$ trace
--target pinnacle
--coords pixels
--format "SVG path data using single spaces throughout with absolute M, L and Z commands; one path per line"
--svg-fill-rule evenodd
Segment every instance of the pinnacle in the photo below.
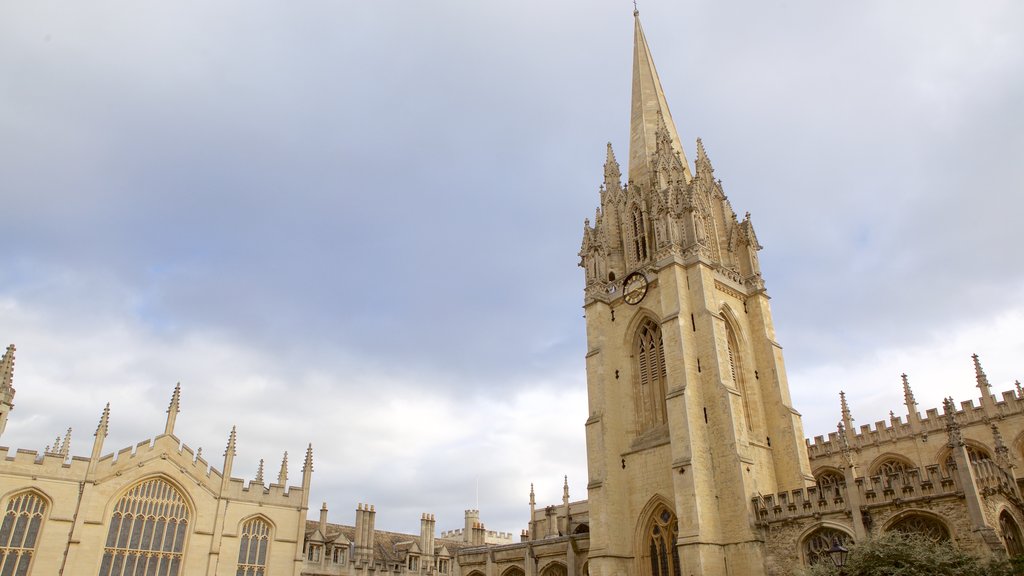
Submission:
M 977 354 L 973 354 L 972 357 L 976 373 L 977 387 L 982 390 L 983 394 L 986 394 L 990 386 L 985 373 L 981 365 L 979 357 Z
M 288 453 L 286 450 L 284 453 L 278 478 L 278 484 L 282 486 L 286 485 L 288 477 Z
M 0 359 L 0 390 L 12 387 L 14 366 L 15 360 L 15 353 L 16 349 L 14 343 L 7 347 L 5 354 Z
M 108 401 L 103 411 L 96 431 L 94 435 L 98 438 L 102 437 L 105 438 L 108 434 L 110 410 L 110 404 Z
M 180 412 L 180 396 L 181 386 L 179 381 L 175 387 L 172 396 L 167 412 L 170 414 L 172 410 L 176 414 Z
M 307 448 L 304 464 L 303 471 L 304 473 L 313 472 L 313 455 L 312 444 L 310 443 Z
M 224 456 L 227 457 L 229 456 L 232 457 L 236 455 L 236 441 L 237 439 L 236 426 L 233 426 L 231 431 L 229 437 L 226 449 Z

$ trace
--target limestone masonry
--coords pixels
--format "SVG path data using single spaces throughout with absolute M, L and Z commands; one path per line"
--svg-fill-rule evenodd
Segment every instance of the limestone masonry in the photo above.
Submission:
M 1019 386 L 996 397 L 977 355 L 973 359 L 980 399 L 921 411 L 904 375 L 902 415 L 855 429 L 846 396 L 840 398 L 841 424 L 829 436 L 805 440 L 800 415 L 792 403 L 757 253 L 761 249 L 749 213 L 741 220 L 732 208 L 701 141 L 697 139 L 693 166 L 688 162 L 636 12 L 630 138 L 625 185 L 617 158 L 609 144 L 596 214 L 584 225 L 579 265 L 584 269 L 589 417 L 585 424 L 589 475 L 586 500 L 571 500 L 566 479 L 561 503 L 538 507 L 531 486 L 528 525 L 520 536 L 486 530 L 478 510 L 466 510 L 464 527 L 438 534 L 433 514 L 422 514 L 418 535 L 376 531 L 374 505 L 357 503 L 352 524 L 331 524 L 325 502 L 316 521 L 307 520 L 314 459 L 308 445 L 294 486 L 285 452 L 276 476 L 265 477 L 262 460 L 255 479 L 231 477 L 237 439 L 232 428 L 219 470 L 175 435 L 181 388 L 173 390 L 164 428 L 158 436 L 110 453 L 104 443 L 110 424 L 109 406 L 101 412 L 89 457 L 69 454 L 71 430 L 42 453 L 0 447 L 0 574 L 91 576 L 151 575 L 542 576 L 666 576 L 785 575 L 819 560 L 834 541 L 851 544 L 886 531 L 918 532 L 985 556 L 1021 555 L 1024 505 L 1015 471 L 1024 457 L 1024 393 Z M 0 435 L 13 409 L 14 345 L 0 359 Z

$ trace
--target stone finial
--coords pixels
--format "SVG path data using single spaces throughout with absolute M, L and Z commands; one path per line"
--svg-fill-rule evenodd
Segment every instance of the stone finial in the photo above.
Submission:
M 65 433 L 64 439 L 59 451 L 60 454 L 66 457 L 69 453 L 71 440 L 72 430 L 70 426 Z
M 1004 442 L 1000 431 L 996 423 L 992 422 L 991 427 L 993 437 L 993 441 L 997 464 L 1007 470 L 1013 467 L 1008 448 Z
M 180 411 L 180 382 L 175 385 L 167 411 L 167 415 L 164 435 L 172 435 L 177 415 Z
M 278 484 L 284 487 L 287 483 L 288 477 L 288 452 L 285 450 L 282 460 L 278 478 Z
M 563 491 L 563 498 L 568 499 L 569 497 L 569 489 L 567 479 L 567 475 L 564 476 Z
M 110 410 L 110 404 L 108 401 L 103 411 L 96 431 L 93 435 L 99 439 L 104 438 L 108 435 Z
M 1019 380 L 1015 380 L 1015 387 L 1017 394 L 1017 398 L 1020 399 L 1024 399 L 1024 389 L 1021 384 Z
M 613 183 L 617 187 L 621 186 L 621 173 L 620 166 L 616 159 L 611 142 L 607 142 L 606 161 L 604 165 L 605 187 L 607 191 Z
M 261 485 L 264 483 L 264 459 L 260 458 L 258 468 L 254 481 L 255 482 Z
M 308 469 L 309 473 L 313 471 L 313 452 L 311 443 L 309 443 L 307 449 L 303 469 L 304 474 Z
M 706 151 L 701 138 L 696 138 L 696 160 L 695 162 L 698 170 L 705 168 L 711 173 L 713 173 L 714 169 L 712 164 Z
M 915 407 L 917 403 L 914 396 L 906 373 L 901 374 L 901 375 L 904 398 L 905 403 L 910 413 L 916 412 Z
M 535 498 L 534 485 L 535 484 L 531 483 L 530 488 L 530 502 L 531 506 L 536 504 L 535 503 Z
M 972 357 L 976 375 L 977 386 L 981 391 L 984 398 L 990 394 L 990 385 L 987 379 L 987 377 L 980 363 L 979 355 L 973 353 Z
M 841 409 L 842 422 L 844 425 L 848 433 L 852 433 L 852 424 L 854 420 L 852 417 L 850 409 L 848 405 L 844 391 L 840 391 Z
M 233 426 L 231 430 L 226 448 L 224 455 L 226 457 L 234 457 L 236 454 L 236 447 L 237 437 L 236 426 Z
M 12 388 L 14 367 L 15 361 L 15 353 L 16 349 L 13 343 L 7 347 L 5 354 L 0 359 L 0 392 Z
M 943 400 L 943 409 L 946 421 L 946 429 L 948 437 L 948 446 L 951 448 L 956 448 L 964 445 L 959 424 L 957 422 L 955 416 L 955 406 L 952 397 L 948 397 Z

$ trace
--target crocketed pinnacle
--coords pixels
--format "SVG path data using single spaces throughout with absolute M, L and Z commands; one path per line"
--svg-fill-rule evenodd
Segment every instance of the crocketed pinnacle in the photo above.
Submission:
M 15 359 L 15 346 L 12 344 L 7 347 L 5 354 L 0 359 L 0 391 L 4 391 L 12 387 L 13 379 L 13 374 Z
M 901 375 L 905 404 L 912 413 L 914 411 L 914 407 L 917 404 L 910 385 L 907 374 L 901 374 Z
M 307 448 L 303 469 L 303 473 L 307 474 L 313 471 L 313 453 L 312 444 L 310 443 Z
M 108 434 L 110 410 L 110 405 L 108 401 L 103 411 L 96 431 L 94 435 L 98 438 L 105 438 Z
M 283 456 L 278 478 L 278 484 L 284 487 L 287 483 L 288 477 L 288 453 L 289 452 L 285 451 Z
M 264 459 L 261 458 L 259 462 L 258 469 L 255 477 L 254 482 L 262 485 L 264 481 Z
M 991 394 L 990 387 L 987 377 L 980 363 L 980 359 L 977 354 L 973 354 L 972 357 L 976 374 L 977 387 L 981 390 L 983 396 Z
M 673 149 L 678 155 L 683 164 L 687 182 L 691 179 L 690 170 L 673 120 L 640 21 L 638 12 L 634 12 L 635 22 L 631 116 L 630 144 L 628 172 L 629 181 L 647 184 L 653 176 L 652 160 L 657 147 L 657 137 L 659 125 L 663 122 Z
M 229 437 L 224 456 L 230 458 L 236 456 L 236 445 L 237 437 L 236 426 L 233 426 L 231 431 Z

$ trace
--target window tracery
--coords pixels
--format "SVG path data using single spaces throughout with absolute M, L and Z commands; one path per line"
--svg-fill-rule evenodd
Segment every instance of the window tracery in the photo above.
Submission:
M 180 570 L 190 517 L 190 513 L 184 498 L 175 487 L 165 480 L 157 478 L 144 481 L 136 485 L 120 498 L 114 508 L 100 569 L 99 576 L 144 576 L 151 574 L 177 576 Z
M 268 522 L 260 518 L 253 518 L 243 523 L 240 535 L 240 544 L 236 576 L 261 576 L 265 574 L 271 528 Z
M 830 562 L 828 551 L 833 545 L 836 542 L 848 548 L 852 542 L 851 536 L 844 531 L 824 526 L 815 530 L 804 539 L 803 546 L 804 557 L 807 564 L 812 565 L 817 564 L 823 561 Z
M 680 576 L 680 561 L 676 542 L 678 529 L 676 517 L 663 505 L 660 510 L 652 517 L 647 534 L 647 548 L 644 569 L 649 569 L 647 576 Z
M 1005 510 L 1000 513 L 999 520 L 1000 530 L 1008 554 L 1011 558 L 1024 554 L 1024 544 L 1019 527 L 1010 513 Z
M 643 321 L 637 333 L 634 349 L 637 376 L 634 395 L 638 426 L 638 432 L 642 433 L 666 422 L 666 409 L 665 402 L 667 374 L 666 370 L 662 334 L 659 326 L 649 318 Z
M 916 534 L 938 542 L 946 541 L 950 539 L 950 535 L 948 529 L 937 519 L 919 514 L 912 514 L 900 520 L 889 527 L 887 531 L 894 531 L 909 534 Z
M 39 495 L 33 492 L 25 492 L 10 498 L 0 529 L 0 574 L 22 576 L 27 574 L 33 559 L 37 540 L 46 511 L 46 501 Z
M 991 455 L 983 448 L 969 444 L 965 446 L 967 453 L 969 462 L 973 464 L 982 461 L 992 460 Z M 956 468 L 955 458 L 951 450 L 943 462 L 943 466 L 947 474 L 957 469 Z

